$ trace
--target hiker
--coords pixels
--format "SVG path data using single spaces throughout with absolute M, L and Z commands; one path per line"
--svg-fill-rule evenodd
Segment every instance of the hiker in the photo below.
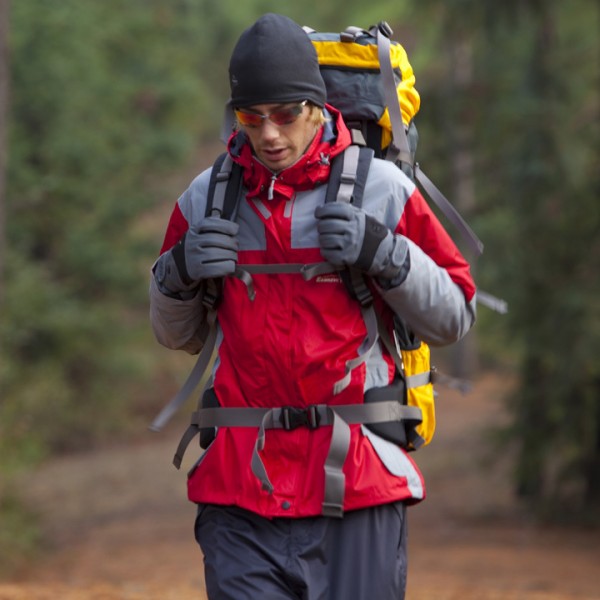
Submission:
M 452 343 L 464 336 L 475 321 L 475 288 L 468 265 L 411 180 L 393 162 L 371 159 L 359 209 L 351 203 L 324 201 L 333 163 L 353 142 L 339 111 L 328 103 L 314 48 L 304 30 L 287 17 L 267 13 L 241 34 L 230 59 L 229 76 L 236 125 L 226 149 L 233 163 L 242 167 L 241 198 L 231 219 L 207 214 L 212 168 L 200 173 L 175 204 L 151 281 L 151 321 L 160 344 L 198 354 L 205 342 L 207 330 L 215 326 L 217 355 L 204 403 L 233 418 L 216 421 L 215 433 L 188 475 L 188 499 L 199 506 L 194 531 L 204 557 L 206 589 L 210 600 L 278 599 L 380 600 L 404 598 L 406 579 L 406 507 L 425 498 L 423 476 L 405 449 L 346 416 L 366 405 L 365 395 L 394 384 L 395 366 L 389 352 L 376 335 L 374 344 L 365 315 L 371 314 L 349 292 L 344 282 L 346 269 L 365 277 L 379 314 L 387 324 L 400 317 L 417 337 L 436 347 Z M 318 265 L 310 278 L 294 265 Z M 239 275 L 257 264 L 250 278 Z

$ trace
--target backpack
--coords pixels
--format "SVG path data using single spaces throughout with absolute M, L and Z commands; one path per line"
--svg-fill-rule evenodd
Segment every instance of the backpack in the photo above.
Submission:
M 302 425 L 313 427 L 325 424 L 333 424 L 330 452 L 326 464 L 326 490 L 322 513 L 339 517 L 343 500 L 343 485 L 340 492 L 339 481 L 349 442 L 347 423 L 361 423 L 382 437 L 411 451 L 429 443 L 435 431 L 434 380 L 462 388 L 462 382 L 441 375 L 431 366 L 429 345 L 415 337 L 403 320 L 395 316 L 392 323 L 386 323 L 376 311 L 371 292 L 362 274 L 354 269 L 345 269 L 340 273 L 348 291 L 360 304 L 367 330 L 367 337 L 357 358 L 347 364 L 345 377 L 335 384 L 333 394 L 338 393 L 349 383 L 352 370 L 365 361 L 379 338 L 396 364 L 396 376 L 392 385 L 367 391 L 363 405 L 316 406 L 305 409 L 282 407 L 273 409 L 220 407 L 209 380 L 205 384 L 198 408 L 178 447 L 173 462 L 179 469 L 186 447 L 200 433 L 200 444 L 204 449 L 212 442 L 216 426 L 251 426 L 260 428 L 251 468 L 267 490 L 272 489 L 259 454 L 264 444 L 265 428 L 291 429 Z M 392 161 L 417 183 L 456 227 L 477 255 L 481 254 L 484 246 L 457 211 L 423 172 L 415 159 L 418 136 L 414 118 L 420 107 L 420 98 L 414 86 L 415 79 L 405 51 L 399 43 L 390 40 L 392 32 L 387 23 L 382 22 L 368 30 L 351 27 L 340 33 L 321 33 L 305 28 L 316 50 L 329 101 L 340 110 L 353 135 L 353 144 L 333 160 L 325 201 L 345 201 L 360 206 L 370 163 L 374 156 Z M 219 282 L 208 281 L 203 292 L 209 327 L 205 344 L 189 377 L 179 392 L 154 420 L 150 428 L 159 431 L 199 384 L 211 364 L 216 336 L 216 311 L 221 291 Z M 241 170 L 225 152 L 214 163 L 209 188 L 206 215 L 234 219 L 242 185 Z M 311 265 L 244 265 L 234 274 L 246 283 L 249 296 L 253 298 L 252 273 L 301 273 L 307 279 L 333 270 L 327 262 Z M 477 301 L 499 312 L 506 312 L 506 303 L 478 290 Z M 227 114 L 224 127 L 232 122 Z
M 355 139 L 361 140 L 374 150 L 376 157 L 386 159 L 396 164 L 419 186 L 458 230 L 476 256 L 482 255 L 484 245 L 454 207 L 426 175 L 415 160 L 415 156 L 418 143 L 418 134 L 415 119 L 420 107 L 420 97 L 415 87 L 415 77 L 404 48 L 397 42 L 390 39 L 394 32 L 384 20 L 367 30 L 352 26 L 339 33 L 319 33 L 309 28 L 305 28 L 316 50 L 322 76 L 326 85 L 328 102 L 340 110 Z M 505 307 L 501 301 L 494 301 L 486 293 L 479 301 L 500 312 L 504 312 Z

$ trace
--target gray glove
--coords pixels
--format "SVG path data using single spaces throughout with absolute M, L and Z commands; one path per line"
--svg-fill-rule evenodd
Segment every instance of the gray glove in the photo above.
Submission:
M 358 268 L 369 275 L 398 284 L 404 279 L 408 270 L 408 246 L 406 238 L 400 235 L 394 235 L 390 229 L 360 209 L 346 203 L 332 202 L 315 208 L 315 216 L 318 220 L 319 242 L 323 258 L 335 266 L 345 266 Z
M 158 260 L 154 270 L 159 289 L 172 293 L 185 292 L 195 289 L 202 280 L 223 277 L 234 273 L 237 262 L 238 241 L 236 236 L 239 228 L 237 223 L 217 217 L 207 217 L 201 221 L 195 229 L 188 230 L 181 240 L 170 251 L 163 254 Z

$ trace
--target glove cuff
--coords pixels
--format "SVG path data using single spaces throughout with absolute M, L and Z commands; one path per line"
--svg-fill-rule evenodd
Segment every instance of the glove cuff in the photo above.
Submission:
M 375 266 L 377 254 L 385 238 L 390 234 L 390 230 L 384 225 L 369 215 L 365 215 L 365 221 L 363 242 L 361 246 L 359 254 L 354 264 L 354 266 L 368 273 Z
M 380 286 L 385 289 L 389 289 L 397 286 L 404 282 L 410 269 L 410 256 L 407 239 L 401 235 L 394 235 L 392 248 L 388 255 L 387 260 L 382 269 L 377 274 L 377 281 Z
M 187 232 L 186 232 L 175 246 L 170 251 L 176 268 L 180 277 L 180 279 L 184 286 L 190 286 L 194 281 L 190 276 L 187 267 L 185 257 L 185 243 Z
M 161 255 L 155 264 L 153 270 L 154 276 L 157 286 L 162 293 L 168 296 L 183 299 L 188 299 L 194 296 L 199 286 L 199 282 L 188 279 L 184 282 L 175 259 L 173 251 L 168 251 Z

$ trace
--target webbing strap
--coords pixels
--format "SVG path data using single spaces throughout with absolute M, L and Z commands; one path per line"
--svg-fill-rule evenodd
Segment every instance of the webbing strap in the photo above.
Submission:
M 379 335 L 393 360 L 397 370 L 403 378 L 407 389 L 424 385 L 432 381 L 432 371 L 411 376 L 406 375 L 405 370 L 397 337 L 394 331 L 394 341 L 388 332 L 382 319 L 378 315 L 378 321 Z M 406 430 L 407 435 L 407 439 L 414 449 L 417 449 L 423 445 L 425 441 L 423 437 L 418 434 L 415 427 L 411 427 Z M 417 407 L 406 407 L 409 408 L 414 408 L 418 411 L 419 415 L 414 424 L 422 423 L 422 411 Z
M 476 255 L 481 255 L 483 251 L 483 244 L 467 223 L 464 220 L 455 208 L 429 178 L 425 174 L 420 168 L 417 162 L 414 167 L 415 175 L 416 179 L 423 187 L 429 196 L 446 216 L 455 226 Z
M 432 383 L 432 374 L 430 370 L 428 371 L 411 375 L 406 375 L 404 377 L 407 389 L 410 389 L 423 386 Z
M 230 179 L 233 166 L 233 162 L 231 156 L 227 153 L 224 158 L 219 170 L 216 174 L 215 179 L 215 184 L 211 207 L 209 216 L 222 216 L 225 202 L 227 187 Z
M 350 383 L 353 370 L 366 362 L 376 344 L 378 337 L 377 317 L 372 304 L 372 296 L 361 273 L 355 269 L 350 269 L 349 274 L 353 291 L 361 306 L 361 310 L 366 328 L 366 336 L 359 349 L 356 357 L 346 361 L 344 377 L 335 383 L 333 390 L 334 395 L 341 393 Z M 361 150 L 360 146 L 351 145 L 344 151 L 342 168 L 340 176 L 340 182 L 335 201 L 348 203 L 352 203 L 359 169 L 359 162 Z M 358 204 L 362 203 L 362 192 Z M 363 172 L 365 179 L 367 171 Z
M 269 429 L 285 429 L 283 414 L 289 407 L 220 407 L 212 407 L 200 408 L 192 413 L 190 423 L 198 429 L 210 427 L 263 427 L 265 431 Z M 320 426 L 332 425 L 334 421 L 332 411 L 334 411 L 349 424 L 355 424 L 396 421 L 420 418 L 420 409 L 400 404 L 397 400 L 381 401 L 380 402 L 338 405 L 332 405 L 320 404 L 311 406 L 316 412 Z M 264 446 L 264 440 L 259 445 L 258 449 L 262 450 Z
M 350 429 L 348 423 L 340 417 L 332 407 L 324 405 L 316 407 L 318 412 L 323 414 L 321 421 L 329 422 L 329 418 L 333 418 L 333 424 L 329 448 L 324 465 L 325 478 L 324 493 L 324 500 L 322 506 L 322 512 L 323 516 L 339 517 L 343 516 L 343 503 L 345 491 L 345 476 L 343 472 L 343 468 L 350 444 Z M 277 413 L 282 409 L 272 409 L 265 414 L 261 422 L 251 461 L 251 468 L 253 473 L 261 482 L 263 490 L 272 493 L 274 488 L 269 478 L 259 452 L 264 449 L 265 441 L 265 429 L 272 427 L 280 427 L 281 420 L 276 417 Z
M 343 160 L 342 171 L 340 175 L 340 184 L 338 189 L 337 200 L 349 203 L 352 201 L 355 186 L 359 160 L 360 147 L 355 145 L 351 145 L 344 151 Z
M 332 407 L 333 419 L 334 419 L 329 449 L 324 466 L 325 475 L 324 498 L 322 505 L 322 515 L 329 517 L 335 517 L 339 518 L 343 516 L 343 510 L 345 491 L 345 475 L 343 471 L 343 467 L 349 450 L 351 435 L 349 426 L 336 412 Z
M 253 301 L 256 295 L 253 283 L 252 277 L 247 269 L 236 266 L 233 276 L 241 280 L 246 286 L 248 296 L 251 301 Z
M 508 311 L 508 305 L 506 301 L 498 298 L 489 293 L 482 290 L 478 289 L 476 293 L 476 301 L 481 304 L 501 314 L 506 314 Z
M 325 262 L 318 263 L 306 264 L 302 266 L 301 272 L 305 280 L 309 281 L 311 279 L 319 275 L 330 273 L 343 270 L 343 267 L 334 266 L 331 263 Z
M 388 108 L 392 130 L 392 141 L 386 153 L 386 159 L 394 163 L 399 160 L 413 167 L 413 160 L 404 126 L 398 98 L 397 90 L 390 53 L 390 40 L 377 26 L 377 39 L 378 55 L 382 77 L 382 82 L 385 100 Z
M 248 297 L 251 301 L 255 299 L 256 294 L 252 277 L 252 274 L 301 274 L 306 281 L 307 281 L 319 275 L 342 270 L 344 268 L 335 266 L 327 262 L 319 263 L 278 263 L 256 264 L 248 264 L 238 265 L 235 270 L 233 276 L 239 279 L 246 285 Z
M 214 359 L 213 352 L 215 346 L 217 333 L 216 318 L 216 310 L 207 311 L 208 334 L 201 351 L 193 368 L 184 384 L 178 392 L 154 419 L 149 427 L 150 430 L 156 432 L 160 431 L 186 401 L 193 392 L 200 382 L 202 376 L 212 363 Z
M 376 344 L 378 337 L 377 317 L 373 305 L 361 307 L 361 311 L 366 327 L 366 336 L 358 350 L 358 354 L 355 358 L 347 360 L 345 364 L 345 376 L 334 384 L 333 394 L 336 395 L 342 392 L 350 383 L 353 370 L 364 363 L 367 360 Z
M 266 263 L 264 264 L 245 264 L 239 265 L 239 270 L 247 273 L 248 274 L 293 274 L 297 273 L 301 274 L 305 271 L 320 265 L 325 265 L 326 273 L 336 268 L 328 263 L 317 263 L 313 264 L 297 263 Z
M 401 376 L 405 379 L 405 374 L 404 365 L 401 357 L 400 350 L 397 340 L 393 341 L 383 321 L 379 315 L 377 315 L 377 320 L 378 332 L 381 339 L 388 352 L 392 358 L 395 365 L 396 369 Z
M 455 377 L 450 376 L 443 373 L 435 369 L 432 374 L 434 383 L 438 384 L 438 383 L 446 387 L 460 391 L 462 394 L 466 394 L 470 392 L 472 388 L 472 385 L 470 381 Z
M 314 410 L 319 426 L 332 425 L 332 429 L 329 449 L 324 464 L 325 480 L 324 497 L 322 512 L 324 516 L 339 517 L 343 516 L 343 504 L 345 488 L 345 477 L 343 470 L 350 444 L 350 431 L 349 424 L 376 423 L 409 420 L 421 421 L 421 411 L 416 407 L 401 405 L 395 400 L 358 404 L 333 406 L 327 405 L 315 405 L 309 408 Z M 259 427 L 251 461 L 251 470 L 261 483 L 263 490 L 273 494 L 274 489 L 260 455 L 265 446 L 267 429 L 285 429 L 284 411 L 290 407 L 265 408 L 245 407 L 217 408 L 200 408 L 192 414 L 191 425 L 185 433 L 178 447 L 174 463 L 179 468 L 185 449 L 200 429 L 207 427 Z
M 398 99 L 390 52 L 390 40 L 377 26 L 377 35 L 378 55 L 383 81 L 384 94 L 389 113 L 392 130 L 392 142 L 386 153 L 386 159 L 395 163 L 398 159 L 414 168 L 414 176 L 432 200 L 449 220 L 453 223 L 477 257 L 482 254 L 484 246 L 481 241 L 450 202 L 420 168 L 418 163 L 413 164 L 414 160 L 411 152 L 403 122 Z M 501 314 L 506 314 L 508 309 L 505 301 L 485 292 L 478 292 L 477 301 L 487 307 Z

